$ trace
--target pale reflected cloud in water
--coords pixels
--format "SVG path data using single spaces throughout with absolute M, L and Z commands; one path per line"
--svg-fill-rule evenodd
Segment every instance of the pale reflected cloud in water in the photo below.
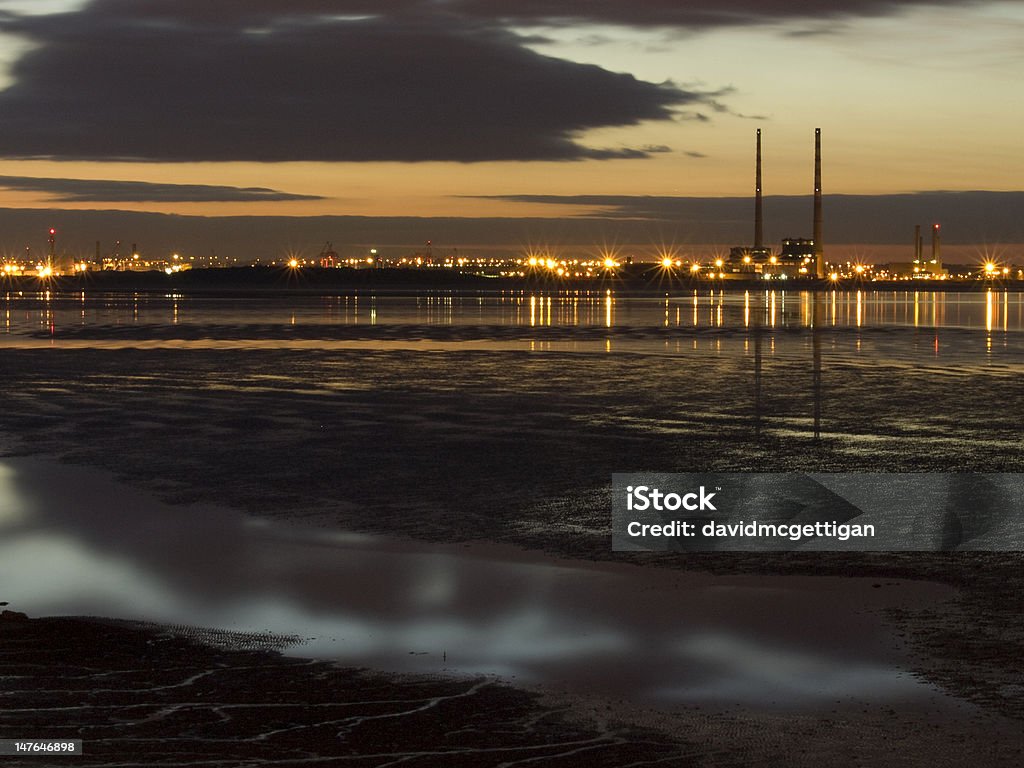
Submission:
M 895 674 L 885 665 L 845 660 L 794 652 L 784 648 L 762 644 L 751 638 L 728 634 L 696 634 L 675 646 L 681 663 L 704 670 L 709 680 L 684 687 L 665 687 L 657 693 L 666 699 L 692 702 L 757 704 L 767 697 L 780 704 L 811 699 L 834 700 L 839 697 L 877 698 L 898 697 L 915 684 L 908 675 Z
M 0 547 L 0 582 L 13 607 L 37 615 L 84 614 L 299 636 L 307 640 L 288 653 L 334 659 L 344 664 L 401 672 L 496 675 L 560 690 L 592 692 L 642 701 L 749 700 L 767 707 L 813 708 L 820 701 L 852 696 L 881 700 L 930 698 L 935 691 L 901 673 L 902 657 L 884 642 L 889 634 L 874 608 L 941 599 L 950 591 L 937 585 L 905 584 L 897 592 L 874 590 L 862 580 L 785 577 L 721 577 L 631 566 L 561 560 L 493 545 L 446 545 L 342 534 L 261 521 L 215 507 L 166 505 L 92 470 L 21 458 L 0 466 L 0 510 L 15 510 L 21 519 L 7 523 Z
M 13 481 L 15 473 L 10 467 L 0 464 L 0 532 L 6 527 L 12 526 L 25 519 L 24 505 L 17 492 L 16 485 Z
M 144 570 L 134 566 L 131 562 L 103 552 L 94 551 L 71 538 L 55 533 L 32 533 L 10 536 L 0 543 L 0 584 L 14 593 L 20 606 L 39 606 L 45 611 L 47 605 L 63 611 L 74 605 L 72 612 L 88 615 L 117 615 L 130 616 L 142 606 L 157 607 L 158 614 L 169 617 L 188 614 L 189 608 L 175 591 L 167 589 Z

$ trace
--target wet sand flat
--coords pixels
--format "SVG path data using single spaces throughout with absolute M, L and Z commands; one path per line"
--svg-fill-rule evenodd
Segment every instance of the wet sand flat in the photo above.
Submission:
M 900 707 L 859 713 L 778 716 L 746 709 L 730 717 L 690 714 L 705 746 L 690 754 L 708 764 L 769 754 L 777 765 L 801 764 L 794 742 L 820 759 L 829 745 L 851 744 L 848 765 L 900 742 L 902 764 L 959 765 L 966 752 L 985 749 L 992 765 L 1019 760 L 1020 736 L 1000 736 L 1003 718 L 1024 718 L 1022 652 L 1024 602 L 1018 553 L 628 555 L 610 552 L 608 487 L 611 472 L 640 468 L 652 471 L 1022 471 L 1018 418 L 1024 398 L 1014 334 L 969 336 L 949 350 L 956 333 L 921 331 L 840 334 L 825 360 L 822 439 L 813 437 L 809 336 L 800 331 L 777 337 L 774 357 L 767 336 L 760 401 L 755 403 L 751 335 L 696 332 L 665 351 L 663 332 L 633 328 L 630 354 L 616 354 L 615 343 L 628 341 L 626 332 L 580 350 L 438 349 L 251 348 L 211 349 L 174 343 L 174 331 L 152 349 L 109 349 L 85 332 L 65 348 L 59 325 L 44 348 L 11 346 L 3 350 L 5 402 L 0 412 L 0 438 L 8 455 L 47 454 L 70 463 L 104 468 L 172 503 L 205 502 L 330 529 L 448 542 L 482 540 L 509 543 L 561 556 L 730 575 L 774 573 L 936 581 L 958 588 L 957 597 L 941 606 L 903 605 L 884 609 L 912 669 L 968 705 L 960 724 Z M 234 344 L 249 338 L 238 330 L 206 333 Z M 422 334 L 446 344 L 460 341 L 441 327 Z M 723 734 L 740 733 L 732 747 L 715 748 Z
M 294 765 L 350 765 L 491 766 L 516 764 L 616 766 L 630 764 L 690 765 L 695 747 L 637 727 L 609 724 L 584 727 L 568 722 L 563 714 L 537 705 L 535 697 L 486 680 L 403 679 L 293 659 L 258 650 L 218 650 L 193 639 L 107 622 L 68 619 L 0 620 L 0 673 L 4 681 L 0 712 L 0 735 L 12 738 L 82 738 L 84 756 L 59 759 L 87 766 Z M 36 756 L 22 760 L 5 758 L 5 766 L 59 764 Z
M 637 709 L 617 700 L 537 696 L 484 679 L 407 678 L 339 668 L 328 663 L 286 659 L 268 651 L 245 649 L 252 638 L 233 638 L 234 650 L 217 649 L 203 632 L 173 632 L 106 621 L 75 619 L 0 620 L 1 737 L 81 738 L 85 755 L 56 762 L 46 758 L 6 759 L 11 766 L 66 765 L 69 759 L 82 766 L 312 765 L 347 766 L 351 765 L 485 768 L 522 765 L 557 766 L 780 766 L 861 765 L 958 767 L 963 765 L 1018 766 L 1022 758 L 1018 723 L 971 707 L 944 716 L 871 706 L 857 712 L 823 711 L 803 716 L 692 709 L 673 713 Z

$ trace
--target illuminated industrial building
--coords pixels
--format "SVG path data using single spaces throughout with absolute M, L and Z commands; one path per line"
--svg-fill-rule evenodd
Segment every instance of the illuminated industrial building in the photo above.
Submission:
M 943 267 L 941 256 L 940 224 L 936 223 L 932 228 L 931 259 L 926 261 L 923 257 L 923 243 L 920 225 L 915 225 L 914 238 L 914 259 L 910 262 L 895 262 L 887 265 L 887 271 L 892 278 L 899 279 L 946 279 L 949 271 Z
M 732 247 L 724 266 L 726 277 L 745 279 L 753 277 L 772 279 L 823 278 L 825 269 L 822 242 L 823 217 L 822 208 L 820 129 L 815 129 L 814 199 L 813 216 L 814 238 L 787 238 L 783 240 L 781 252 L 774 253 L 763 244 L 762 168 L 761 130 L 756 130 L 754 245 Z

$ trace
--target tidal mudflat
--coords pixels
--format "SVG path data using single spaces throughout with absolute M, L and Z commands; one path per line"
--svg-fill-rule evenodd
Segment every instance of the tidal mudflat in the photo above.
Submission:
M 430 636 L 441 643 L 402 642 L 402 664 L 379 656 L 360 663 L 386 671 L 446 674 L 448 644 L 454 648 L 451 676 L 501 673 L 524 686 L 565 639 L 586 645 L 578 629 L 590 623 L 593 658 L 576 677 L 620 684 L 618 689 L 564 683 L 550 693 L 613 702 L 616 713 L 644 711 L 681 744 L 695 733 L 698 744 L 679 751 L 678 764 L 741 762 L 760 752 L 780 764 L 802 764 L 846 739 L 868 740 L 852 758 L 906 738 L 903 765 L 931 763 L 948 743 L 974 744 L 1008 766 L 1021 755 L 1013 724 L 1021 715 L 1022 596 L 1019 553 L 629 555 L 610 552 L 608 487 L 612 471 L 840 471 L 1022 471 L 1018 418 L 1024 394 L 1019 333 L 1010 321 L 1020 302 L 972 297 L 951 322 L 952 301 L 908 304 L 869 308 L 845 297 L 816 336 L 806 326 L 803 299 L 754 301 L 737 296 L 639 300 L 524 297 L 328 297 L 265 303 L 181 297 L 8 297 L 2 348 L 6 397 L 0 416 L 7 456 L 40 454 L 113 473 L 121 482 L 175 505 L 216 504 L 274 524 L 300 523 L 311 537 L 355 534 L 404 540 L 404 549 L 347 546 L 356 563 L 414 563 L 417 551 L 448 559 L 448 576 L 380 578 L 377 621 L 415 617 L 412 585 L 434 600 L 453 584 L 476 585 L 481 615 L 500 615 L 501 597 L 485 593 L 508 578 L 510 602 L 539 605 L 546 588 L 560 593 L 547 601 L 549 617 L 582 607 L 561 633 L 542 635 L 542 654 L 511 671 L 478 660 L 459 671 L 469 645 L 500 651 L 504 633 L 485 636 L 457 624 Z M 682 694 L 673 704 L 621 696 L 622 687 L 649 688 L 656 675 L 617 667 L 602 656 L 616 638 L 581 595 L 621 569 L 634 569 L 633 588 L 656 599 L 613 602 L 648 632 L 639 647 L 658 647 L 674 631 L 664 618 L 693 616 L 721 631 L 730 606 L 750 622 L 722 633 L 693 631 L 672 660 Z M 135 544 L 100 544 L 104 525 L 66 518 L 44 504 L 51 529 L 92 533 L 90 548 L 160 572 L 187 610 L 210 598 L 207 626 L 226 605 L 214 599 L 232 578 L 203 568 L 203 549 L 160 523 L 164 545 L 136 546 L 144 520 L 111 506 L 104 523 Z M 779 706 L 778 681 L 804 681 L 827 668 L 805 662 L 812 648 L 819 657 L 840 657 L 868 693 L 856 712 L 844 696 L 802 708 Z M 754 658 L 778 678 L 739 684 L 723 697 L 694 698 L 703 683 L 685 670 L 727 670 L 730 662 Z M 903 694 L 883 702 L 871 655 L 905 684 L 943 691 L 934 704 Z M 706 586 L 705 604 L 657 612 L 673 579 Z M 839 587 L 766 587 L 759 573 L 838 577 Z M 497 576 L 505 566 L 525 573 L 562 570 L 578 581 L 558 582 Z M 766 593 L 786 592 L 804 614 L 789 614 Z M 322 609 L 323 590 L 311 589 L 309 613 Z M 276 631 L 302 632 L 286 611 Z M 290 595 L 295 587 L 280 569 L 278 592 Z M 360 566 L 355 577 L 374 585 L 374 570 Z M 757 609 L 779 613 L 757 629 Z M 817 389 L 812 369 L 816 348 L 822 365 Z M 529 549 L 517 559 L 494 544 Z M 607 710 L 584 704 L 574 708 L 604 717 Z M 306 580 L 322 584 L 312 558 Z M 764 634 L 774 622 L 793 634 Z M 714 746 L 733 733 L 732 752 Z M 255 567 L 242 558 L 235 578 Z M 572 677 L 564 653 L 561 682 Z M 522 630 L 523 614 L 508 621 Z

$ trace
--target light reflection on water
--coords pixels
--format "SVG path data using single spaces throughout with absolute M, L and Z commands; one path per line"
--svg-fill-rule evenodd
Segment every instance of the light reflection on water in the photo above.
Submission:
M 416 294 L 281 295 L 225 298 L 140 294 L 0 294 L 4 317 L 0 347 L 134 348 L 431 349 L 681 354 L 706 353 L 748 356 L 754 335 L 765 334 L 763 352 L 769 356 L 804 356 L 808 336 L 822 335 L 825 350 L 834 361 L 844 357 L 896 361 L 1007 363 L 1024 364 L 1024 348 L 1017 332 L 1024 330 L 1024 294 L 994 290 L 965 293 L 925 291 L 733 291 L 706 289 L 644 298 L 618 295 L 610 291 L 514 291 L 486 294 L 431 292 Z
M 280 526 L 217 508 L 166 505 L 92 470 L 18 458 L 0 464 L 0 583 L 14 608 L 39 615 L 89 614 L 241 630 L 298 634 L 311 639 L 290 652 L 390 671 L 457 674 L 491 674 L 560 691 L 594 693 L 648 703 L 743 703 L 758 707 L 800 710 L 851 705 L 856 701 L 935 703 L 935 692 L 900 669 L 901 660 L 875 608 L 946 599 L 950 590 L 936 585 L 910 583 L 877 590 L 861 579 L 781 577 L 725 577 L 553 559 L 495 547 L 440 546 Z
M 993 290 L 964 293 L 929 291 L 833 291 L 816 294 L 806 291 L 735 291 L 700 289 L 646 298 L 618 295 L 611 291 L 511 291 L 481 295 L 450 292 L 426 292 L 416 295 L 357 293 L 324 296 L 284 295 L 216 298 L 175 294 L 0 293 L 4 309 L 4 328 L 9 334 L 87 325 L 173 324 L 195 322 L 252 323 L 255 316 L 263 323 L 362 326 L 403 324 L 544 327 L 560 326 L 605 327 L 751 328 L 756 327 L 799 329 L 815 326 L 815 312 L 820 310 L 819 324 L 845 328 L 966 328 L 1006 332 L 1024 330 L 1024 293 Z

